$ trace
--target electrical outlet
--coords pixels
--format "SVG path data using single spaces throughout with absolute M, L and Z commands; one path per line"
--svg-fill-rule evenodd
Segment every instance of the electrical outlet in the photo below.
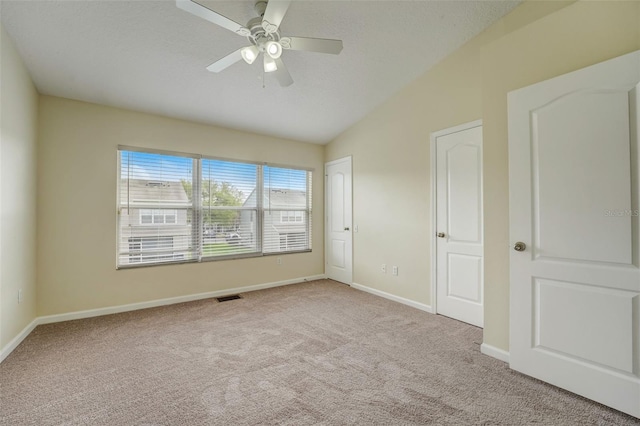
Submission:
M 381 269 L 382 273 L 386 273 L 387 271 L 386 264 L 382 264 L 382 265 Z
M 278 265 L 282 265 L 282 259 L 281 257 L 277 257 L 277 263 Z
M 23 299 L 23 290 L 21 289 L 19 289 L 18 294 L 18 304 L 22 303 Z
M 399 275 L 398 274 L 398 268 L 397 266 L 393 266 L 392 269 L 392 274 L 395 276 Z

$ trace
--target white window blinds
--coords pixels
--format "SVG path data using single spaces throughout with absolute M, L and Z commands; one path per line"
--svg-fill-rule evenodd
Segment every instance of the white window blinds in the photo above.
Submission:
M 311 246 L 311 171 L 264 166 L 263 170 L 264 178 L 264 211 L 263 252 L 268 253 L 308 250 Z
M 312 227 L 311 218 L 311 171 L 200 157 L 196 155 L 141 151 L 136 148 L 121 148 L 118 152 L 119 163 L 118 230 L 117 267 L 127 267 L 163 263 L 235 258 L 287 252 L 310 251 Z
M 195 158 L 131 151 L 119 151 L 118 238 L 118 266 L 192 260 L 197 257 L 197 248 L 193 226 L 194 220 L 194 209 L 190 192 L 194 175 Z
M 207 257 L 227 255 L 239 255 L 260 252 L 257 221 L 258 215 L 258 193 L 257 195 L 258 166 L 253 164 L 207 159 L 203 159 L 201 164 L 202 170 L 201 178 L 202 232 L 202 256 Z

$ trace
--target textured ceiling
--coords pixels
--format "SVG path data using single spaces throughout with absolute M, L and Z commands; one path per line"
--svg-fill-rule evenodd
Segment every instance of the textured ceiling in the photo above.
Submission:
M 338 56 L 286 50 L 282 57 L 296 83 L 284 89 L 268 74 L 263 88 L 260 60 L 250 66 L 241 61 L 219 74 L 207 72 L 205 67 L 234 50 L 248 44 L 246 39 L 177 8 L 174 1 L 21 1 L 2 1 L 0 8 L 1 23 L 13 39 L 40 93 L 135 110 L 314 143 L 326 143 L 363 117 L 375 107 L 516 6 L 519 1 L 293 1 L 281 26 L 281 35 L 343 39 L 345 49 Z M 199 0 L 202 4 L 242 24 L 255 16 L 253 1 L 215 1 Z

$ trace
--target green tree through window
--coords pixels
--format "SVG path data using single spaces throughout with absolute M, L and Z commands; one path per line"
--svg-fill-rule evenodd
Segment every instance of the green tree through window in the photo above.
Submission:
M 203 226 L 207 229 L 217 229 L 221 228 L 225 231 L 235 230 L 239 221 L 239 210 L 217 210 L 216 207 L 237 207 L 242 206 L 244 193 L 228 182 L 223 182 L 219 183 L 214 180 L 203 179 L 201 191 L 202 195 L 201 201 L 203 210 Z M 192 182 L 182 179 L 181 182 L 190 201 L 193 195 Z

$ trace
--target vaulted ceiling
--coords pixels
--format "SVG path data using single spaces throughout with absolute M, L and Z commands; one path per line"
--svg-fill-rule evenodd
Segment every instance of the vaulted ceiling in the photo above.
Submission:
M 292 3 L 280 27 L 282 35 L 342 39 L 345 47 L 339 56 L 287 50 L 282 55 L 295 84 L 283 88 L 268 74 L 263 78 L 262 64 L 257 60 L 252 66 L 240 61 L 217 75 L 204 69 L 214 61 L 247 44 L 247 39 L 177 8 L 174 1 L 94 1 L 3 1 L 0 5 L 2 25 L 14 41 L 40 93 L 146 112 L 313 143 L 327 143 L 392 95 L 515 7 L 520 1 L 359 1 L 299 0 Z M 217 1 L 197 0 L 202 4 L 242 24 L 255 17 L 254 1 Z

